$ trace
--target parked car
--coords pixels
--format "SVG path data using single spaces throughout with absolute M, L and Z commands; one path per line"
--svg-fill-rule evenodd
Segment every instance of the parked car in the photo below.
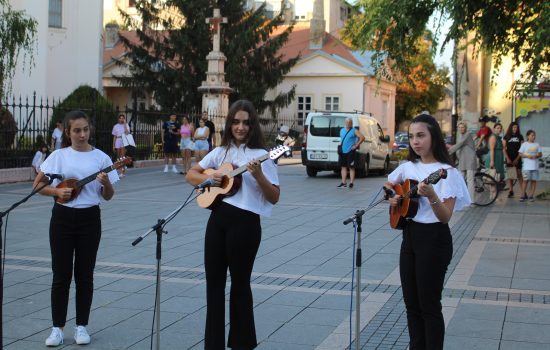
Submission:
M 346 118 L 351 118 L 354 126 L 364 135 L 365 140 L 356 152 L 356 169 L 358 176 L 367 176 L 371 170 L 376 169 L 383 173 L 388 172 L 390 159 L 389 145 L 389 136 L 385 135 L 377 120 L 371 116 L 354 112 L 310 112 L 307 117 L 304 126 L 304 138 L 301 152 L 302 164 L 306 166 L 307 175 L 313 177 L 317 175 L 318 171 L 336 171 L 340 170 L 338 159 L 337 147 L 340 143 L 340 131 L 345 125 Z
M 408 134 L 404 133 L 396 133 L 394 142 L 392 146 L 392 153 L 395 152 L 402 150 L 407 149 L 409 144 Z

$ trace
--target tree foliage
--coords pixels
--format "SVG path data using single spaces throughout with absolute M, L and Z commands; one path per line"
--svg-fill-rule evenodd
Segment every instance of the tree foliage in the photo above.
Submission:
M 499 68 L 503 58 L 510 55 L 516 67 L 525 65 L 526 69 L 522 80 L 533 87 L 548 68 L 550 60 L 550 5 L 549 1 L 533 0 L 448 0 L 444 1 L 430 0 L 359 0 L 357 4 L 362 11 L 347 23 L 346 34 L 357 47 L 377 51 L 378 56 L 387 54 L 394 70 L 406 72 L 414 67 L 413 57 L 417 54 L 416 42 L 423 34 L 429 19 L 433 15 L 438 15 L 440 22 L 447 19 L 452 23 L 449 31 L 442 39 L 444 45 L 451 40 L 462 45 L 473 45 L 475 56 L 480 50 L 492 54 L 495 68 Z M 436 31 L 436 39 L 441 35 Z
M 397 87 L 396 100 L 396 125 L 405 120 L 410 119 L 422 111 L 425 110 L 435 113 L 439 103 L 445 96 L 445 88 L 450 83 L 449 74 L 449 69 L 446 67 L 440 68 L 435 65 L 433 58 L 431 32 L 426 32 L 424 37 L 419 38 L 416 43 L 415 48 L 416 55 L 410 58 L 411 69 L 408 70 L 408 75 L 403 77 Z
M 121 39 L 129 50 L 130 69 L 133 77 L 117 77 L 124 86 L 147 90 L 153 93 L 156 101 L 161 107 L 188 110 L 201 105 L 202 95 L 197 89 L 206 78 L 207 66 L 206 56 L 212 49 L 211 30 L 205 19 L 213 15 L 212 0 L 172 0 L 161 3 L 154 3 L 142 0 L 137 2 L 136 6 L 142 21 L 141 25 L 122 12 L 128 27 L 136 29 L 140 43 L 132 42 L 126 38 Z M 228 17 L 228 23 L 222 25 L 221 50 L 227 58 L 225 66 L 225 79 L 235 91 L 230 96 L 230 102 L 243 98 L 248 99 L 253 102 L 259 111 L 269 108 L 273 110 L 288 105 L 294 95 L 294 87 L 289 91 L 280 93 L 272 101 L 265 100 L 265 95 L 268 90 L 277 86 L 299 58 L 283 58 L 278 52 L 287 40 L 293 27 L 288 27 L 279 36 L 271 35 L 283 22 L 281 15 L 270 20 L 264 16 L 264 5 L 252 12 L 244 10 L 243 1 L 237 0 L 218 1 L 216 6 L 224 17 Z M 167 11 L 171 12 L 173 16 L 162 15 Z
M 26 15 L 24 11 L 13 10 L 8 0 L 0 0 L 0 73 L 0 100 L 11 91 L 11 79 L 14 75 L 19 54 L 22 48 L 24 53 L 29 55 L 29 65 L 33 65 L 32 52 L 36 42 L 37 21 Z M 24 63 L 26 57 L 24 56 Z

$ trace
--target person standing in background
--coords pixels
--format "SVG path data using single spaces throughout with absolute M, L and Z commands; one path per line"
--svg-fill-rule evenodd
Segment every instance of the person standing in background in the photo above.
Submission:
M 186 175 L 191 167 L 191 153 L 194 149 L 194 143 L 192 138 L 194 133 L 194 129 L 187 116 L 182 117 L 182 123 L 180 129 L 180 133 L 181 137 L 180 142 L 180 148 L 182 156 L 183 169 L 180 174 Z
M 42 164 L 49 154 L 49 150 L 47 144 L 43 144 L 37 152 L 36 152 L 34 157 L 32 161 L 32 166 L 36 173 L 37 174 L 39 173 L 40 169 L 40 165 Z
M 165 121 L 162 126 L 163 131 L 161 134 L 161 136 L 165 158 L 164 174 L 168 172 L 169 160 L 172 159 L 172 173 L 179 173 L 176 167 L 176 158 L 179 151 L 178 145 L 178 141 L 180 129 L 180 124 L 177 120 L 176 114 L 171 114 L 168 121 Z
M 523 177 L 523 183 L 522 188 L 523 194 L 519 201 L 523 201 L 527 200 L 533 202 L 537 183 L 540 177 L 538 159 L 542 157 L 542 150 L 539 144 L 535 142 L 536 138 L 536 132 L 533 130 L 528 130 L 526 134 L 527 141 L 522 144 L 519 150 L 519 154 L 521 155 L 523 163 L 522 167 Z M 527 193 L 527 189 L 529 182 L 531 183 L 529 196 Z
M 523 180 L 521 172 L 522 166 L 522 162 L 519 150 L 524 140 L 523 136 L 521 134 L 519 124 L 516 122 L 512 122 L 509 126 L 503 139 L 504 154 L 506 159 L 506 171 L 508 180 L 509 190 L 508 198 L 514 197 L 513 186 L 513 180 L 518 178 L 520 190 L 522 188 Z
M 209 130 L 208 141 L 207 139 L 209 147 L 207 151 L 211 151 L 213 148 L 213 139 L 215 132 L 215 127 L 214 123 L 210 120 L 209 119 L 207 110 L 202 113 L 201 120 L 203 120 L 205 124 L 205 125 Z M 197 125 L 197 128 L 201 126 Z
M 62 147 L 62 143 L 63 129 L 64 131 L 63 125 L 63 121 L 60 120 L 56 122 L 56 127 L 53 132 L 52 134 L 51 147 L 52 151 L 59 149 Z
M 336 187 L 343 188 L 347 187 L 347 178 L 348 170 L 349 168 L 350 180 L 349 188 L 351 189 L 354 187 L 355 171 L 355 161 L 356 151 L 365 138 L 357 129 L 353 127 L 353 122 L 351 118 L 346 118 L 345 123 L 345 127 L 340 130 L 341 147 L 342 151 L 339 155 L 339 161 L 341 168 L 341 183 Z
M 505 173 L 504 154 L 503 143 L 501 134 L 503 128 L 501 123 L 495 123 L 493 130 L 491 134 L 488 139 L 488 147 L 489 151 L 485 159 L 485 165 L 487 169 L 493 169 L 496 173 L 495 180 L 500 183 L 504 183 Z
M 475 149 L 475 144 L 472 135 L 468 132 L 466 123 L 461 121 L 458 125 L 459 133 L 457 139 L 457 143 L 449 148 L 449 154 L 452 154 L 456 152 L 458 160 L 458 170 L 461 171 L 466 181 L 470 198 L 473 199 L 475 187 L 474 182 L 474 177 L 477 167 L 477 161 Z
M 126 155 L 126 149 L 124 146 L 122 139 L 122 135 L 126 135 L 130 134 L 130 130 L 129 126 L 126 122 L 126 118 L 124 114 L 120 114 L 118 117 L 118 122 L 114 126 L 112 130 L 113 140 L 113 150 L 116 154 L 118 160 L 122 158 Z M 125 176 L 126 166 L 121 168 L 119 175 L 121 177 Z

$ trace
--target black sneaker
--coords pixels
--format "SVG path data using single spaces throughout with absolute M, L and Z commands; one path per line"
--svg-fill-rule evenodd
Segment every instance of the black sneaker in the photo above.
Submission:
M 534 197 L 530 197 L 528 198 L 530 202 L 534 202 L 535 201 Z
M 520 199 L 520 202 L 523 202 L 527 200 L 528 199 L 527 195 L 523 195 Z
M 338 188 L 344 188 L 348 186 L 344 183 L 340 183 L 337 187 Z
M 350 189 L 353 188 L 354 184 L 352 183 L 350 183 L 349 187 Z
M 514 192 L 513 191 L 509 191 L 508 198 L 512 198 L 514 196 Z

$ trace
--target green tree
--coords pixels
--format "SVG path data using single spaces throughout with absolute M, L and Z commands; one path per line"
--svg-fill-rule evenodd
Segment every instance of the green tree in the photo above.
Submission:
M 212 49 L 211 32 L 210 25 L 206 23 L 206 18 L 211 17 L 214 7 L 220 8 L 221 15 L 228 18 L 228 23 L 222 25 L 221 50 L 228 59 L 225 65 L 225 79 L 235 91 L 230 96 L 230 101 L 245 98 L 251 100 L 260 112 L 270 107 L 273 111 L 289 104 L 295 93 L 294 87 L 288 91 L 279 93 L 273 100 L 265 100 L 265 95 L 268 90 L 277 86 L 283 79 L 285 75 L 297 61 L 298 57 L 290 58 L 281 56 L 278 52 L 287 40 L 293 27 L 289 27 L 276 36 L 271 35 L 283 22 L 281 15 L 269 20 L 264 14 L 265 4 L 254 11 L 246 11 L 243 6 L 243 1 L 237 0 L 220 1 L 215 7 L 210 0 L 171 0 L 159 3 L 140 0 L 135 4 L 141 18 L 141 23 L 137 23 L 124 13 L 122 14 L 128 27 L 135 28 L 140 43 L 135 43 L 124 37 L 120 38 L 129 50 L 130 69 L 133 77 L 117 77 L 124 86 L 140 89 L 145 89 L 153 93 L 157 102 L 162 108 L 190 110 L 201 105 L 202 95 L 197 89 L 206 78 L 207 66 L 206 56 Z M 173 16 L 165 16 L 167 11 Z M 158 31 L 152 28 L 163 28 Z
M 0 0 L 0 6 L 1 10 L 0 19 L 0 99 L 4 98 L 11 90 L 11 79 L 14 73 L 21 48 L 25 54 L 22 61 L 25 62 L 26 55 L 29 55 L 29 65 L 32 66 L 33 62 L 32 54 L 36 39 L 37 24 L 36 20 L 26 15 L 24 11 L 13 10 L 8 0 Z
M 437 15 L 440 21 L 448 20 L 452 23 L 449 32 L 443 39 L 443 46 L 451 40 L 458 44 L 473 44 L 475 56 L 480 50 L 492 54 L 495 66 L 497 70 L 504 57 L 511 55 L 516 67 L 525 64 L 526 68 L 523 80 L 534 87 L 550 63 L 550 5 L 549 1 L 533 0 L 506 0 L 502 1 L 484 0 L 450 0 L 446 1 L 426 0 L 359 0 L 357 4 L 362 12 L 354 17 L 346 24 L 346 34 L 357 47 L 377 51 L 378 64 L 381 65 L 384 58 L 388 57 L 393 70 L 406 72 L 414 67 L 413 58 L 417 53 L 416 42 L 423 34 L 430 17 Z
M 411 58 L 411 69 L 408 70 L 408 74 L 401 79 L 397 87 L 396 100 L 396 127 L 402 121 L 410 119 L 419 113 L 424 110 L 435 112 L 439 102 L 445 97 L 445 87 L 450 83 L 449 74 L 449 69 L 446 67 L 441 68 L 437 67 L 433 60 L 434 56 L 431 47 L 433 43 L 430 32 L 426 32 L 424 37 L 419 38 L 415 46 L 416 55 Z

